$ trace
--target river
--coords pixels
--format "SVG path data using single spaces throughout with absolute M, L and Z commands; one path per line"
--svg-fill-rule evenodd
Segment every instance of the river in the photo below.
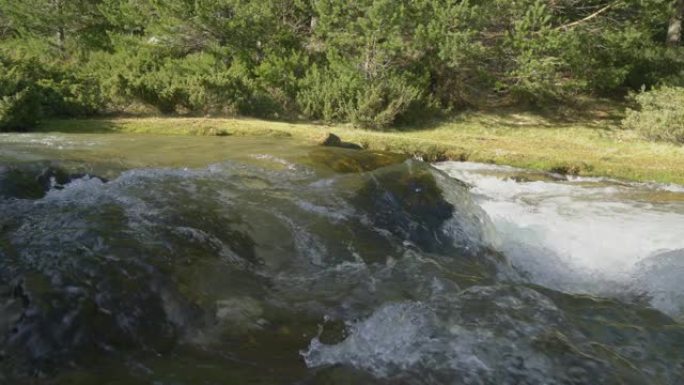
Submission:
M 684 384 L 684 187 L 626 182 L 600 178 L 567 177 L 499 166 L 462 162 L 444 162 L 433 165 L 391 154 L 302 145 L 285 138 L 199 137 L 112 134 L 1 134 L 0 139 L 0 384 L 503 384 Z

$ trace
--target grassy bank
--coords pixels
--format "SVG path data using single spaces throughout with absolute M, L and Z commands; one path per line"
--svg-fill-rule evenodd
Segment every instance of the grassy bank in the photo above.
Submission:
M 569 121 L 548 118 L 528 113 L 500 112 L 496 113 L 471 113 L 454 120 L 424 127 L 384 132 L 367 131 L 347 126 L 331 126 L 302 123 L 288 123 L 246 119 L 200 118 L 130 118 L 54 120 L 44 122 L 38 130 L 43 132 L 95 133 L 116 132 L 180 135 L 250 135 L 286 137 L 314 143 L 322 140 L 330 131 L 348 141 L 358 143 L 369 149 L 394 151 L 419 156 L 428 161 L 449 159 L 496 163 L 534 169 L 590 176 L 607 176 L 622 179 L 684 184 L 684 146 L 649 142 L 639 139 L 635 133 L 620 128 L 614 115 L 606 113 Z

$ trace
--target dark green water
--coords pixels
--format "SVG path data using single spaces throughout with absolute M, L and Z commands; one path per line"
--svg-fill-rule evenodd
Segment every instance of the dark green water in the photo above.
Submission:
M 495 230 L 485 212 L 474 202 L 465 184 L 423 163 L 383 154 L 301 146 L 281 140 L 112 135 L 0 135 L 0 384 L 547 384 L 684 384 L 684 327 L 669 316 L 650 307 L 648 299 L 633 293 L 608 297 L 564 293 L 532 282 L 492 246 Z

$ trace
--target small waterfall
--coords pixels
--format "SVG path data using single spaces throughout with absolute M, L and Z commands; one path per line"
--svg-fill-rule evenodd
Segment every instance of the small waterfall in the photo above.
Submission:
M 624 295 L 627 289 L 636 294 L 659 295 L 663 291 L 653 292 L 653 285 L 643 284 L 646 262 L 662 252 L 684 249 L 684 190 L 683 186 L 629 183 L 597 178 L 581 178 L 542 174 L 509 167 L 463 162 L 444 162 L 437 165 L 439 169 L 470 184 L 475 199 L 491 218 L 499 238 L 498 246 L 517 268 L 526 274 L 531 282 L 569 292 L 603 295 Z M 683 313 L 672 312 L 677 307 L 655 300 L 651 304 L 676 317 Z M 671 268 L 678 268 L 677 258 L 671 256 Z M 684 284 L 670 289 L 684 294 Z

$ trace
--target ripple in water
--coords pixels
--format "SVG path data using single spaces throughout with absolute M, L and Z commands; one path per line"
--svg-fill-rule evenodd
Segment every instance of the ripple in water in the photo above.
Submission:
M 17 137 L 30 143 L 2 142 L 0 157 L 18 158 L 0 170 L 0 383 L 57 385 L 113 383 L 198 384 L 252 383 L 257 384 L 664 384 L 682 384 L 684 327 L 667 315 L 681 314 L 681 251 L 652 254 L 681 244 L 676 234 L 682 212 L 676 189 L 598 180 L 562 180 L 506 168 L 465 164 L 440 166 L 466 183 L 417 161 L 367 162 L 374 154 L 347 150 L 293 147 L 284 142 L 269 145 L 235 137 L 224 140 L 114 135 L 88 138 L 108 145 L 91 147 L 74 137 L 68 137 L 86 159 L 106 158 L 96 168 L 75 158 L 76 172 L 54 159 L 54 146 L 32 142 L 39 137 Z M 183 163 L 177 149 L 193 144 L 193 166 Z M 139 160 L 109 169 L 109 157 L 130 159 L 136 153 Z M 167 151 L 179 156 L 169 161 Z

